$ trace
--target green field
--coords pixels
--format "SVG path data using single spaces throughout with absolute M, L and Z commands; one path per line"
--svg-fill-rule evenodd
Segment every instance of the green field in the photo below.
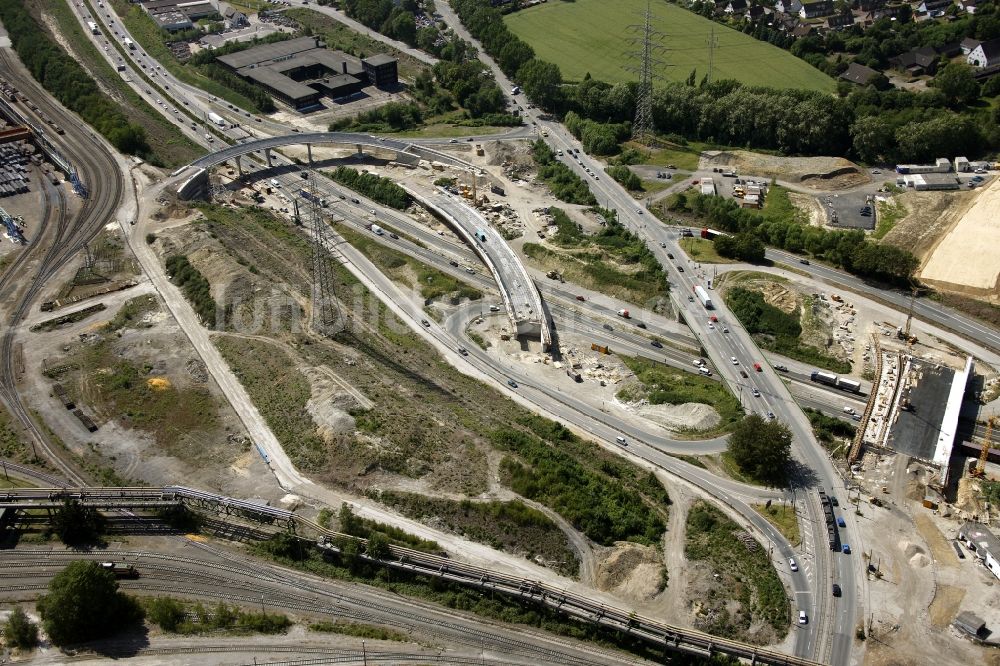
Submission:
M 645 9 L 645 0 L 577 0 L 573 2 L 550 2 L 508 15 L 505 20 L 511 31 L 531 45 L 539 59 L 558 64 L 566 80 L 581 80 L 588 71 L 596 79 L 612 82 L 631 80 L 637 77 L 623 68 L 627 63 L 623 53 L 635 49 L 627 40 L 638 35 L 627 27 L 642 22 L 639 13 Z M 697 69 L 697 80 L 701 80 L 708 68 L 708 43 L 713 26 L 717 45 L 714 55 L 713 80 L 732 78 L 751 85 L 833 91 L 834 80 L 784 50 L 720 25 L 672 4 L 655 3 L 653 27 L 666 35 L 662 42 L 667 50 L 663 58 L 666 64 L 659 72 L 667 80 L 684 81 L 693 69 Z

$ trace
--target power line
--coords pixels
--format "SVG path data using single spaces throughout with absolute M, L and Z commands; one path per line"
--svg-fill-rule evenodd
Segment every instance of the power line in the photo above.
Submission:
M 710 36 L 707 43 L 709 48 L 708 69 L 706 82 L 711 83 L 712 79 L 714 60 L 714 52 L 718 45 L 718 40 L 715 35 L 714 30 L 714 24 L 711 29 Z
M 321 201 L 316 189 L 313 175 L 310 171 L 301 198 L 306 201 L 311 233 L 312 267 L 312 316 L 311 321 L 313 330 L 322 335 L 332 337 L 345 327 L 335 289 L 336 280 L 330 254 L 328 247 L 332 245 L 329 236 L 327 224 L 323 218 Z

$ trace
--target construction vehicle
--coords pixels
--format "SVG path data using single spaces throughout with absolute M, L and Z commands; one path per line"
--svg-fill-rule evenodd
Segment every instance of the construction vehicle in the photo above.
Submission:
M 985 475 L 985 468 L 992 442 L 992 431 L 997 417 L 991 417 L 987 420 L 986 431 L 982 441 L 980 456 L 976 466 L 971 475 L 976 478 L 983 478 Z
M 916 294 L 916 290 L 911 295 L 908 311 L 908 315 L 905 324 L 905 328 L 901 327 L 897 327 L 897 338 L 903 340 L 909 344 L 915 344 L 918 340 L 916 336 L 912 335 L 910 331 L 913 317 L 913 304 Z

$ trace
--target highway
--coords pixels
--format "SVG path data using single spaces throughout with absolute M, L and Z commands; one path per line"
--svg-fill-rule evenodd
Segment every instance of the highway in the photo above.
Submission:
M 843 493 L 843 484 L 813 434 L 805 416 L 794 404 L 786 387 L 756 348 L 748 334 L 719 302 L 715 313 L 731 332 L 723 335 L 716 327 L 709 328 L 708 314 L 699 304 L 687 301 L 695 285 L 690 272 L 680 273 L 666 255 L 670 252 L 679 257 L 685 256 L 678 243 L 679 238 L 643 209 L 628 193 L 610 178 L 596 180 L 586 173 L 587 166 L 596 174 L 604 170 L 599 162 L 582 152 L 582 146 L 561 124 L 543 120 L 539 109 L 526 109 L 524 115 L 549 133 L 548 143 L 553 149 L 565 151 L 563 161 L 590 186 L 598 199 L 617 209 L 621 223 L 645 240 L 665 268 L 675 289 L 671 293 L 687 322 L 723 377 L 737 391 L 738 368 L 761 362 L 761 373 L 750 373 L 752 385 L 761 393 L 761 398 L 752 403 L 751 409 L 777 418 L 788 425 L 792 432 L 796 454 L 815 477 L 808 482 L 813 491 L 823 487 L 830 493 Z M 830 555 L 825 533 L 813 529 L 805 558 L 811 579 L 806 581 L 805 565 L 791 579 L 802 579 L 793 600 L 793 610 L 804 609 L 813 619 L 808 625 L 796 627 L 795 654 L 842 666 L 849 662 L 854 630 L 854 616 L 859 592 L 855 574 L 857 557 Z M 448 25 L 480 50 L 480 59 L 489 66 L 502 90 L 511 91 L 514 85 L 465 29 L 448 4 L 442 1 L 436 5 Z M 816 525 L 821 524 L 822 514 L 816 492 L 810 492 L 805 519 Z M 834 608 L 830 588 L 831 582 L 839 582 L 845 593 Z M 851 520 L 847 532 L 855 531 Z M 579 151 L 575 159 L 568 156 Z

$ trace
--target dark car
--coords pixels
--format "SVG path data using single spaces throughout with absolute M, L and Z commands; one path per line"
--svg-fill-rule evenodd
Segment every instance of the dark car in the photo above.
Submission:
M 449 263 L 451 266 L 458 267 L 458 262 L 454 260 L 450 260 Z
M 748 378 L 748 373 L 747 375 L 746 371 L 741 369 L 740 372 L 741 377 L 746 378 Z
M 459 346 L 458 351 L 461 355 L 466 356 L 468 355 L 468 351 L 465 347 L 460 347 Z
M 352 197 L 351 202 L 355 204 L 359 204 L 360 203 L 359 199 L 355 198 L 353 198 Z
M 421 322 L 424 327 L 430 327 L 430 324 L 428 320 L 424 319 L 422 319 Z
M 667 255 L 670 260 L 674 259 L 674 258 L 673 254 L 668 252 Z
M 839 500 L 834 496 L 830 496 L 830 501 L 832 506 L 837 507 L 839 506 Z
M 390 238 L 395 239 L 399 239 L 399 237 L 396 233 L 390 232 L 389 234 Z
M 800 258 L 799 263 L 805 265 L 809 265 L 810 263 L 811 262 L 807 259 L 801 259 Z
M 608 324 L 603 324 L 603 328 L 609 331 L 613 331 L 614 330 L 612 326 Z
M 641 329 L 646 329 L 647 327 L 645 323 L 640 321 L 638 322 L 636 322 L 636 326 Z
M 842 593 L 841 587 L 837 584 L 835 582 L 832 586 L 832 593 L 834 597 L 841 597 Z
M 686 271 L 685 270 L 683 266 L 677 266 L 677 270 L 682 273 Z
M 518 384 L 512 379 L 508 379 L 507 384 L 512 388 L 518 388 Z
M 663 348 L 663 344 L 656 340 L 654 340 L 650 343 L 653 347 L 658 348 Z
M 581 301 L 581 302 L 585 301 L 585 297 L 581 295 L 578 295 L 574 297 L 577 301 Z

